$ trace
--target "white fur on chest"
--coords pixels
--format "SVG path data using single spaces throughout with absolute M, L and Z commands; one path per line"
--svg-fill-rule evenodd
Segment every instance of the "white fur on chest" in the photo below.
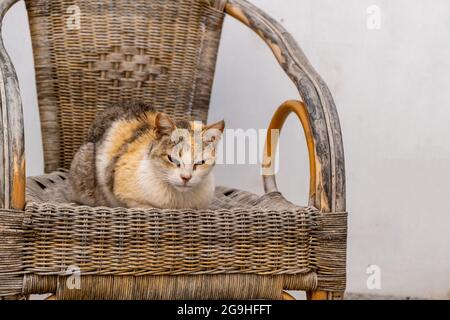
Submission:
M 137 184 L 141 191 L 141 200 L 150 207 L 167 208 L 176 208 L 174 209 L 189 208 L 198 209 L 203 208 L 207 208 L 212 200 L 214 193 L 215 186 L 213 173 L 211 173 L 207 176 L 197 185 L 185 191 L 180 191 L 159 177 L 148 160 L 142 160 L 138 169 L 137 176 Z

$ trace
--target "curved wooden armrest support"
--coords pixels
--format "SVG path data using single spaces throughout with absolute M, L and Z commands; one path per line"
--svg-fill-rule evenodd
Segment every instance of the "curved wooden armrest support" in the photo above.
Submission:
M 17 77 L 14 68 L 8 55 L 5 49 L 2 41 L 0 41 L 0 109 L 1 113 L 0 124 L 0 130 L 1 134 L 0 141 L 0 207 L 4 208 L 23 209 L 25 204 L 25 168 L 23 119 L 22 106 Z M 5 0 L 0 2 L 0 23 L 9 8 L 19 0 Z
M 278 143 L 279 135 L 287 117 L 292 113 L 296 114 L 302 125 L 307 143 L 310 169 L 310 190 L 309 195 L 310 201 L 310 205 L 314 205 L 316 185 L 316 160 L 314 146 L 314 140 L 311 126 L 309 122 L 308 112 L 304 103 L 299 101 L 291 100 L 282 104 L 276 111 L 269 126 L 265 146 L 263 164 L 263 178 L 265 193 L 269 192 L 278 191 L 275 176 L 275 155 Z
M 323 212 L 340 212 L 345 211 L 345 183 L 344 152 L 339 121 L 336 109 L 331 93 L 321 78 L 310 64 L 306 57 L 293 38 L 281 25 L 255 6 L 245 0 L 228 0 L 225 9 L 226 13 L 237 19 L 255 31 L 269 46 L 281 66 L 299 90 L 300 95 L 305 104 L 309 123 L 314 144 L 316 172 L 316 181 L 313 204 Z

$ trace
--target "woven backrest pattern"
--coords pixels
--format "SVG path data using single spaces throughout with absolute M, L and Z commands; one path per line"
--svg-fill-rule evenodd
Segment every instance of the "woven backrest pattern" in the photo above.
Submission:
M 51 172 L 60 167 L 69 167 L 74 154 L 85 139 L 88 129 L 96 114 L 113 103 L 124 99 L 140 100 L 151 104 L 178 118 L 188 118 L 206 121 L 218 47 L 224 14 L 210 5 L 207 0 L 93 0 L 85 1 L 63 0 L 26 0 L 35 60 L 37 86 L 44 148 L 45 172 Z

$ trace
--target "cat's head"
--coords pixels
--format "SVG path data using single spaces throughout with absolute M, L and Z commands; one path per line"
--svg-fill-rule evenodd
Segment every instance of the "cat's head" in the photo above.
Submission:
M 166 113 L 157 113 L 155 120 L 156 139 L 150 152 L 151 162 L 155 172 L 160 179 L 170 184 L 180 191 L 186 191 L 200 184 L 210 173 L 216 162 L 217 150 L 217 146 L 222 136 L 225 125 L 224 120 L 210 125 L 204 125 L 200 122 L 174 121 Z

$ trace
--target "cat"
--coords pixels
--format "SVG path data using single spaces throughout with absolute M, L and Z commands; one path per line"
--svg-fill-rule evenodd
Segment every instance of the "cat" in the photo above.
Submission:
M 221 121 L 207 126 L 200 122 L 174 121 L 169 115 L 157 111 L 149 105 L 141 102 L 128 101 L 112 106 L 96 117 L 89 131 L 86 143 L 78 150 L 72 162 L 69 174 L 69 181 L 72 189 L 73 201 L 82 205 L 135 208 L 162 208 L 179 209 L 184 208 L 201 209 L 208 208 L 214 195 L 215 185 L 212 171 L 216 160 L 216 149 L 225 127 L 225 122 Z

